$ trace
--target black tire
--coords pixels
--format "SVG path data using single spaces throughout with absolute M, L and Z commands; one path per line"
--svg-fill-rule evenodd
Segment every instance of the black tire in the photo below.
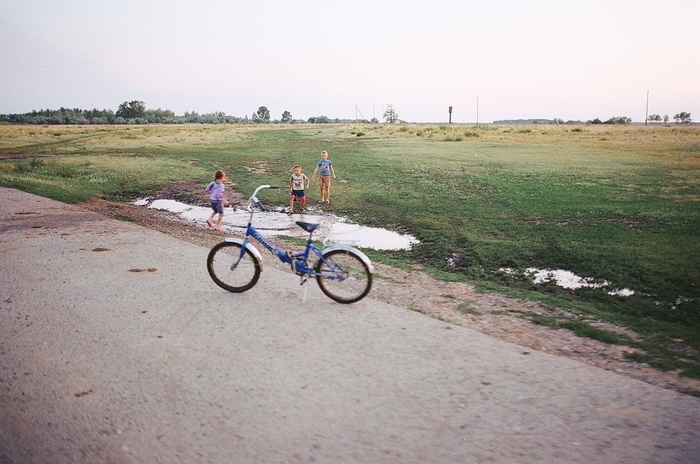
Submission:
M 207 260 L 207 267 L 209 274 L 215 283 L 222 288 L 228 291 L 238 293 L 248 290 L 256 284 L 260 276 L 261 270 L 260 263 L 256 256 L 246 249 L 244 254 L 237 266 L 232 269 L 231 267 L 238 259 L 240 255 L 241 247 L 240 243 L 228 242 L 221 242 L 213 247 L 209 253 Z
M 366 263 L 354 252 L 347 250 L 333 250 L 323 254 L 323 258 L 331 265 L 326 265 L 322 259 L 317 262 L 314 269 L 317 274 L 317 283 L 324 294 L 335 301 L 340 303 L 347 304 L 359 301 L 369 293 L 372 283 L 372 275 Z M 343 277 L 341 279 L 333 278 L 339 274 Z

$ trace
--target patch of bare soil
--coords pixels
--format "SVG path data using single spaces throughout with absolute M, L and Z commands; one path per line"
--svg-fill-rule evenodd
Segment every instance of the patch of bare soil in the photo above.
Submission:
M 575 336 L 573 332 L 534 324 L 525 318 L 523 314 L 555 315 L 535 302 L 516 299 L 496 294 L 477 293 L 469 284 L 439 281 L 422 272 L 419 268 L 407 271 L 375 263 L 375 278 L 370 297 L 410 309 L 455 325 L 467 327 L 522 346 L 524 355 L 531 349 L 571 358 L 655 385 L 681 392 L 700 392 L 700 380 L 679 376 L 677 372 L 663 372 L 647 365 L 628 361 L 623 355 L 636 350 L 628 346 L 610 345 L 593 339 Z M 221 241 L 226 234 L 212 231 L 180 218 L 177 214 L 129 204 L 95 199 L 79 204 L 83 208 L 123 220 L 128 220 L 192 243 L 210 247 Z M 167 187 L 151 198 L 175 199 L 189 204 L 208 205 L 208 198 L 200 186 L 191 182 L 178 182 Z M 603 322 L 587 321 L 590 325 L 635 338 L 629 330 Z M 227 189 L 228 199 L 235 204 L 243 203 L 243 196 Z

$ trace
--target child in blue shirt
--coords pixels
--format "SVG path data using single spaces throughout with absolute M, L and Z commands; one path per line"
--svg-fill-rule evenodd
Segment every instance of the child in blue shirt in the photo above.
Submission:
M 312 181 L 318 172 L 319 176 L 318 185 L 320 189 L 320 199 L 319 203 L 330 203 L 330 176 L 332 175 L 334 179 L 336 179 L 336 175 L 333 169 L 332 162 L 328 158 L 328 154 L 325 150 L 321 152 L 321 159 L 318 163 L 312 175 L 311 179 Z

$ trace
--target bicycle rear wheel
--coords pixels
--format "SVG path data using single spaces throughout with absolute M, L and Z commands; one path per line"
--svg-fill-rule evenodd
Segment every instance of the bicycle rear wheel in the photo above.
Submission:
M 366 263 L 357 255 L 349 250 L 333 250 L 324 254 L 322 259 L 317 262 L 314 269 L 317 274 L 317 282 L 323 293 L 336 302 L 347 304 L 361 300 L 369 293 L 372 283 L 372 275 Z
M 229 291 L 238 293 L 243 292 L 253 287 L 258 281 L 261 271 L 261 267 L 258 259 L 247 249 L 245 251 L 239 262 L 239 256 L 241 256 L 241 244 L 233 242 L 221 242 L 213 247 L 209 253 L 207 260 L 207 267 L 209 274 L 215 283 L 222 288 Z M 233 267 L 236 261 L 237 265 Z

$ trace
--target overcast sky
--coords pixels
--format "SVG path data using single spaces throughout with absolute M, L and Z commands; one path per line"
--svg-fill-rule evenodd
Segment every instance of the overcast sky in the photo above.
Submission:
M 536 118 L 584 120 L 625 116 L 644 122 L 648 90 L 650 113 L 671 116 L 685 110 L 700 122 L 700 0 L 357 0 L 350 2 L 327 0 L 0 0 L 0 114 L 23 113 L 46 108 L 113 109 L 125 101 L 142 100 L 148 109 L 170 109 L 180 116 L 186 111 L 249 116 L 261 106 L 266 106 L 275 120 L 288 110 L 296 120 L 322 115 L 334 118 L 381 118 L 387 104 L 392 104 L 401 119 L 411 122 L 447 122 L 449 105 L 453 107 L 452 122 L 489 122 L 502 119 Z

